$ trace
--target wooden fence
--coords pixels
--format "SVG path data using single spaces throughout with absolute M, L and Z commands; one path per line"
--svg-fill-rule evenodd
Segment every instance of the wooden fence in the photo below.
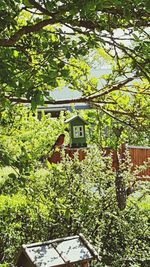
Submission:
M 140 176 L 146 179 L 146 177 L 150 179 L 150 147 L 142 147 L 130 146 L 126 148 L 128 149 L 131 160 L 131 161 L 133 164 L 133 168 L 137 167 L 135 166 L 140 166 L 144 164 L 145 163 L 147 163 L 147 167 L 146 170 L 140 172 L 139 175 Z
M 142 166 L 146 163 L 147 164 L 146 169 L 139 172 L 137 178 L 137 179 L 141 180 L 150 181 L 150 147 L 131 146 L 127 146 L 123 144 L 120 148 L 119 151 L 120 158 L 123 160 L 125 160 L 126 156 L 126 152 L 128 152 L 129 157 L 132 164 L 132 171 L 133 171 L 138 167 Z M 116 165 L 117 161 L 116 156 L 116 151 L 109 148 L 107 148 L 104 150 L 106 154 L 107 155 L 111 154 L 112 156 L 112 164 L 114 169 L 116 169 Z
M 132 164 L 133 165 L 132 170 L 132 171 L 135 170 L 136 167 L 141 166 L 146 162 L 148 162 L 148 158 L 150 159 L 150 147 L 143 147 L 131 146 L 127 146 L 123 144 L 120 148 L 119 150 L 120 158 L 123 160 L 125 160 L 126 151 L 128 151 L 129 156 Z M 74 157 L 74 153 L 78 151 L 79 156 L 79 160 L 83 160 L 85 158 L 86 154 L 86 150 L 87 148 L 80 149 L 76 149 L 67 147 L 65 147 L 65 153 L 68 155 L 72 158 Z M 105 148 L 104 151 L 104 156 L 111 155 L 112 157 L 112 166 L 115 170 L 117 165 L 116 151 L 112 149 L 108 148 Z M 142 180 L 150 181 L 150 161 L 146 169 L 138 174 L 137 179 Z M 62 160 L 61 159 L 60 151 L 55 151 L 52 156 L 48 159 L 50 163 L 58 163 Z

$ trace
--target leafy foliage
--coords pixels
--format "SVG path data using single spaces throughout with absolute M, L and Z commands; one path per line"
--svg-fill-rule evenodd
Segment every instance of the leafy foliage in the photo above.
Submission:
M 29 177 L 25 179 L 23 188 L 20 187 L 20 181 L 18 178 L 18 186 L 15 195 L 13 188 L 15 185 L 12 179 L 11 184 L 11 191 L 6 183 L 1 196 L 1 209 L 0 209 L 2 221 L 1 228 L 1 239 L 2 249 L 1 254 L 4 262 L 10 262 L 15 255 L 22 243 L 27 243 L 75 234 L 82 232 L 91 239 L 99 251 L 101 257 L 102 265 L 111 266 L 121 266 L 130 266 L 131 263 L 138 263 L 140 267 L 149 265 L 142 265 L 142 262 L 146 263 L 148 249 L 147 245 L 148 241 L 148 231 L 147 210 L 138 207 L 136 203 L 131 203 L 122 214 L 117 209 L 115 203 L 114 180 L 114 176 L 106 160 L 104 161 L 94 153 L 90 154 L 84 162 L 80 162 L 76 159 L 73 161 L 64 160 L 62 164 L 56 165 L 51 165 L 49 169 L 40 169 L 35 172 L 31 172 Z M 88 163 L 92 158 L 92 166 Z
M 58 237 L 77 234 L 81 232 L 90 239 L 97 249 L 101 258 L 101 263 L 97 266 L 132 266 L 135 264 L 142 267 L 148 266 L 148 238 L 149 234 L 148 221 L 148 214 L 149 207 L 147 203 L 148 198 L 146 188 L 140 189 L 139 193 L 131 196 L 128 200 L 126 209 L 122 211 L 118 210 L 116 201 L 115 184 L 115 174 L 112 170 L 111 165 L 111 159 L 108 157 L 103 157 L 100 150 L 96 146 L 90 149 L 84 161 L 79 161 L 77 154 L 73 160 L 63 156 L 63 161 L 59 164 L 55 165 L 47 163 L 41 165 L 39 158 L 43 153 L 47 153 L 60 130 L 64 131 L 63 116 L 58 120 L 43 117 L 41 121 L 37 121 L 27 109 L 21 108 L 21 114 L 19 108 L 15 108 L 15 114 L 19 114 L 14 117 L 12 111 L 12 124 L 10 124 L 10 116 L 7 116 L 6 112 L 3 113 L 3 123 L 5 123 L 5 128 L 1 126 L 1 138 L 3 138 L 3 146 L 2 150 L 5 154 L 1 163 L 4 166 L 9 165 L 8 176 L 1 180 L 0 197 L 0 225 L 1 235 L 0 240 L 1 246 L 0 250 L 1 266 L 14 265 L 18 250 L 23 243 L 28 243 L 47 240 Z M 129 170 L 125 170 L 123 174 L 125 179 L 131 179 L 131 175 Z M 9 158 L 7 162 L 5 155 Z
M 131 142 L 149 143 L 149 94 L 149 0 L 82 1 L 18 0 L 1 0 L 0 5 L 0 45 L 1 49 L 0 72 L 0 161 L 1 167 L 0 226 L 1 230 L 0 243 L 1 266 L 14 266 L 14 259 L 22 243 L 46 240 L 60 236 L 75 234 L 81 231 L 90 238 L 97 248 L 101 257 L 101 262 L 98 266 L 136 266 L 145 267 L 149 266 L 148 244 L 149 240 L 147 193 L 145 185 L 142 199 L 141 189 L 139 200 L 135 194 L 128 199 L 126 208 L 122 211 L 117 208 L 115 192 L 115 173 L 112 172 L 110 159 L 102 157 L 101 152 L 95 147 L 90 151 L 83 162 L 79 162 L 77 156 L 72 161 L 64 157 L 63 162 L 53 166 L 48 163 L 42 164 L 39 160 L 42 156 L 48 153 L 58 134 L 65 132 L 63 115 L 59 120 L 52 120 L 44 116 L 40 122 L 27 109 L 13 108 L 14 103 L 30 103 L 34 112 L 38 105 L 49 104 L 83 102 L 89 103 L 98 109 L 97 117 L 93 110 L 88 120 L 93 123 L 93 132 L 90 138 L 99 142 L 102 147 L 108 144 L 112 146 L 127 139 Z M 79 90 L 83 96 L 76 100 L 69 100 L 55 101 L 49 97 L 49 91 L 66 86 Z M 110 65 L 112 70 L 111 74 L 95 77 L 90 70 L 96 65 L 99 70 L 102 66 L 101 61 Z M 125 170 L 122 175 L 123 182 L 130 178 L 130 170 Z M 140 133 L 140 139 L 135 131 L 144 129 L 146 133 Z M 105 82 L 100 86 L 101 78 Z M 119 131 L 119 135 L 113 134 Z
M 6 1 L 2 0 L 0 4 L 1 19 L 0 44 L 1 48 L 0 79 L 1 88 L 0 95 L 1 100 L 0 109 L 7 109 L 13 101 L 17 103 L 25 102 L 31 103 L 33 110 L 38 105 L 43 105 L 44 102 L 53 104 L 56 102 L 48 97 L 48 92 L 56 88 L 61 88 L 65 86 L 82 91 L 82 96 L 79 101 L 87 102 L 110 114 L 118 119 L 122 114 L 124 123 L 126 121 L 138 128 L 140 125 L 147 126 L 146 122 L 149 117 L 149 34 L 148 28 L 149 24 L 149 9 L 148 0 L 120 1 L 81 1 L 56 1 L 44 0 Z M 113 71 L 110 75 L 105 76 L 105 83 L 102 88 L 98 86 L 100 77 L 91 77 L 89 59 L 94 51 L 101 51 L 97 57 L 98 63 L 100 58 L 109 58 L 111 67 Z M 66 103 L 76 101 L 63 99 L 61 103 Z M 98 64 L 99 69 L 102 67 Z

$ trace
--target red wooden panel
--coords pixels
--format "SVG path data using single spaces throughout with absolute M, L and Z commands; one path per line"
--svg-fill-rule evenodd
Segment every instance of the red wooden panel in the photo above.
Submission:
M 144 162 L 147 162 L 150 157 L 150 147 L 136 147 L 128 146 L 126 149 L 124 143 L 120 148 L 119 154 L 120 152 L 120 157 L 121 159 L 125 159 L 125 153 L 124 153 L 127 148 L 128 152 L 129 150 L 129 154 L 132 164 L 133 162 L 133 166 L 132 170 L 135 170 L 136 167 L 144 164 Z M 115 170 L 117 166 L 116 154 L 114 150 L 109 148 L 105 148 L 107 149 L 104 149 L 104 155 L 106 156 L 111 155 L 112 157 L 112 166 Z M 139 174 L 139 178 L 136 178 L 145 181 L 150 181 L 150 163 L 149 165 L 145 171 L 141 171 Z
M 68 155 L 69 155 L 69 157 L 73 159 L 74 157 L 74 155 L 77 151 L 78 153 L 78 157 L 81 162 L 84 158 L 85 159 L 86 154 L 86 150 L 84 149 L 77 149 L 66 147 L 65 150 L 65 154 Z M 54 151 L 51 157 L 48 158 L 48 160 L 50 163 L 54 163 L 56 164 L 60 162 L 61 162 L 61 151 Z
M 65 154 L 71 156 L 69 157 L 74 158 L 74 154 L 77 153 L 78 153 L 78 157 L 81 162 L 84 158 L 85 160 L 86 153 L 86 149 L 71 148 L 67 147 L 69 148 L 65 148 Z
M 133 164 L 133 166 L 132 170 L 135 170 L 136 166 L 144 165 L 143 164 L 143 163 L 148 161 L 148 158 L 150 158 L 150 148 L 139 147 L 135 147 L 129 146 L 126 148 L 125 149 L 125 145 L 122 145 L 119 150 L 120 156 L 121 159 L 125 159 L 125 150 L 127 149 L 129 152 L 130 157 Z M 81 160 L 85 159 L 86 153 L 86 149 L 78 149 L 67 147 L 65 149 L 65 153 L 67 156 L 68 154 L 70 158 L 74 158 L 74 154 L 77 152 L 78 152 L 78 156 L 80 161 L 83 161 Z M 109 148 L 105 148 L 103 152 L 103 155 L 106 156 L 111 155 L 112 159 L 112 165 L 113 169 L 116 169 L 117 167 L 117 161 L 116 154 L 115 150 Z M 141 171 L 138 176 L 140 178 L 136 178 L 138 179 L 146 181 L 146 180 L 150 181 L 150 163 L 149 165 L 145 171 Z M 59 151 L 55 151 L 52 156 L 48 159 L 50 163 L 59 163 L 61 160 L 60 152 Z
M 148 162 L 148 158 L 150 158 L 150 148 L 133 147 L 128 147 L 129 152 L 131 159 L 132 164 L 133 162 L 133 168 L 134 170 L 136 166 L 139 166 L 144 164 L 144 162 Z M 150 163 L 148 167 L 147 167 L 145 171 L 140 172 L 139 176 L 150 176 Z

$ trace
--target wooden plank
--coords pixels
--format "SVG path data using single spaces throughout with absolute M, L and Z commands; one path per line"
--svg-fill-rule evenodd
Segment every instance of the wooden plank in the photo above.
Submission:
M 150 147 L 144 147 L 130 146 L 126 146 L 126 148 L 129 152 L 129 157 L 130 155 L 131 163 L 133 164 L 133 168 L 132 166 L 131 171 L 134 171 L 136 168 L 137 167 L 144 164 L 146 162 L 148 162 L 148 158 L 150 158 Z M 114 150 L 109 148 L 105 148 L 107 149 L 104 149 L 104 155 L 107 156 L 111 155 L 112 159 L 112 167 L 115 171 L 116 169 L 116 154 Z M 150 180 L 148 179 L 147 178 L 150 177 L 150 166 L 147 166 L 146 170 L 141 171 L 139 174 L 139 175 L 143 180 L 144 182 L 144 177 L 147 179 L 145 179 L 146 181 Z M 125 160 L 125 148 L 124 143 L 119 150 L 120 154 L 120 158 L 122 159 L 124 158 Z

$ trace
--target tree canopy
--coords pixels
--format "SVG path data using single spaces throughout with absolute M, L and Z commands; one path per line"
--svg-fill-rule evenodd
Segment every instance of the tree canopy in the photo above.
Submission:
M 12 103 L 31 103 L 33 108 L 39 104 L 50 103 L 54 104 L 61 103 L 87 102 L 98 107 L 112 116 L 120 117 L 122 114 L 124 121 L 129 124 L 134 121 L 134 125 L 138 123 L 144 125 L 148 117 L 149 97 L 149 33 L 148 29 L 149 25 L 149 0 L 139 0 L 127 1 L 119 0 L 107 1 L 92 0 L 80 1 L 72 0 L 68 1 L 32 0 L 2 0 L 0 4 L 0 39 L 1 59 L 0 64 L 1 108 L 6 108 Z M 82 96 L 78 99 L 55 101 L 49 97 L 48 91 L 65 86 L 82 91 Z M 107 61 L 111 66 L 112 70 L 111 74 L 96 78 L 92 76 L 90 71 L 92 66 L 88 61 L 93 55 L 94 50 L 96 60 L 102 58 Z M 101 78 L 105 79 L 105 83 L 101 89 L 98 85 L 98 80 Z M 102 65 L 98 64 L 99 71 Z

